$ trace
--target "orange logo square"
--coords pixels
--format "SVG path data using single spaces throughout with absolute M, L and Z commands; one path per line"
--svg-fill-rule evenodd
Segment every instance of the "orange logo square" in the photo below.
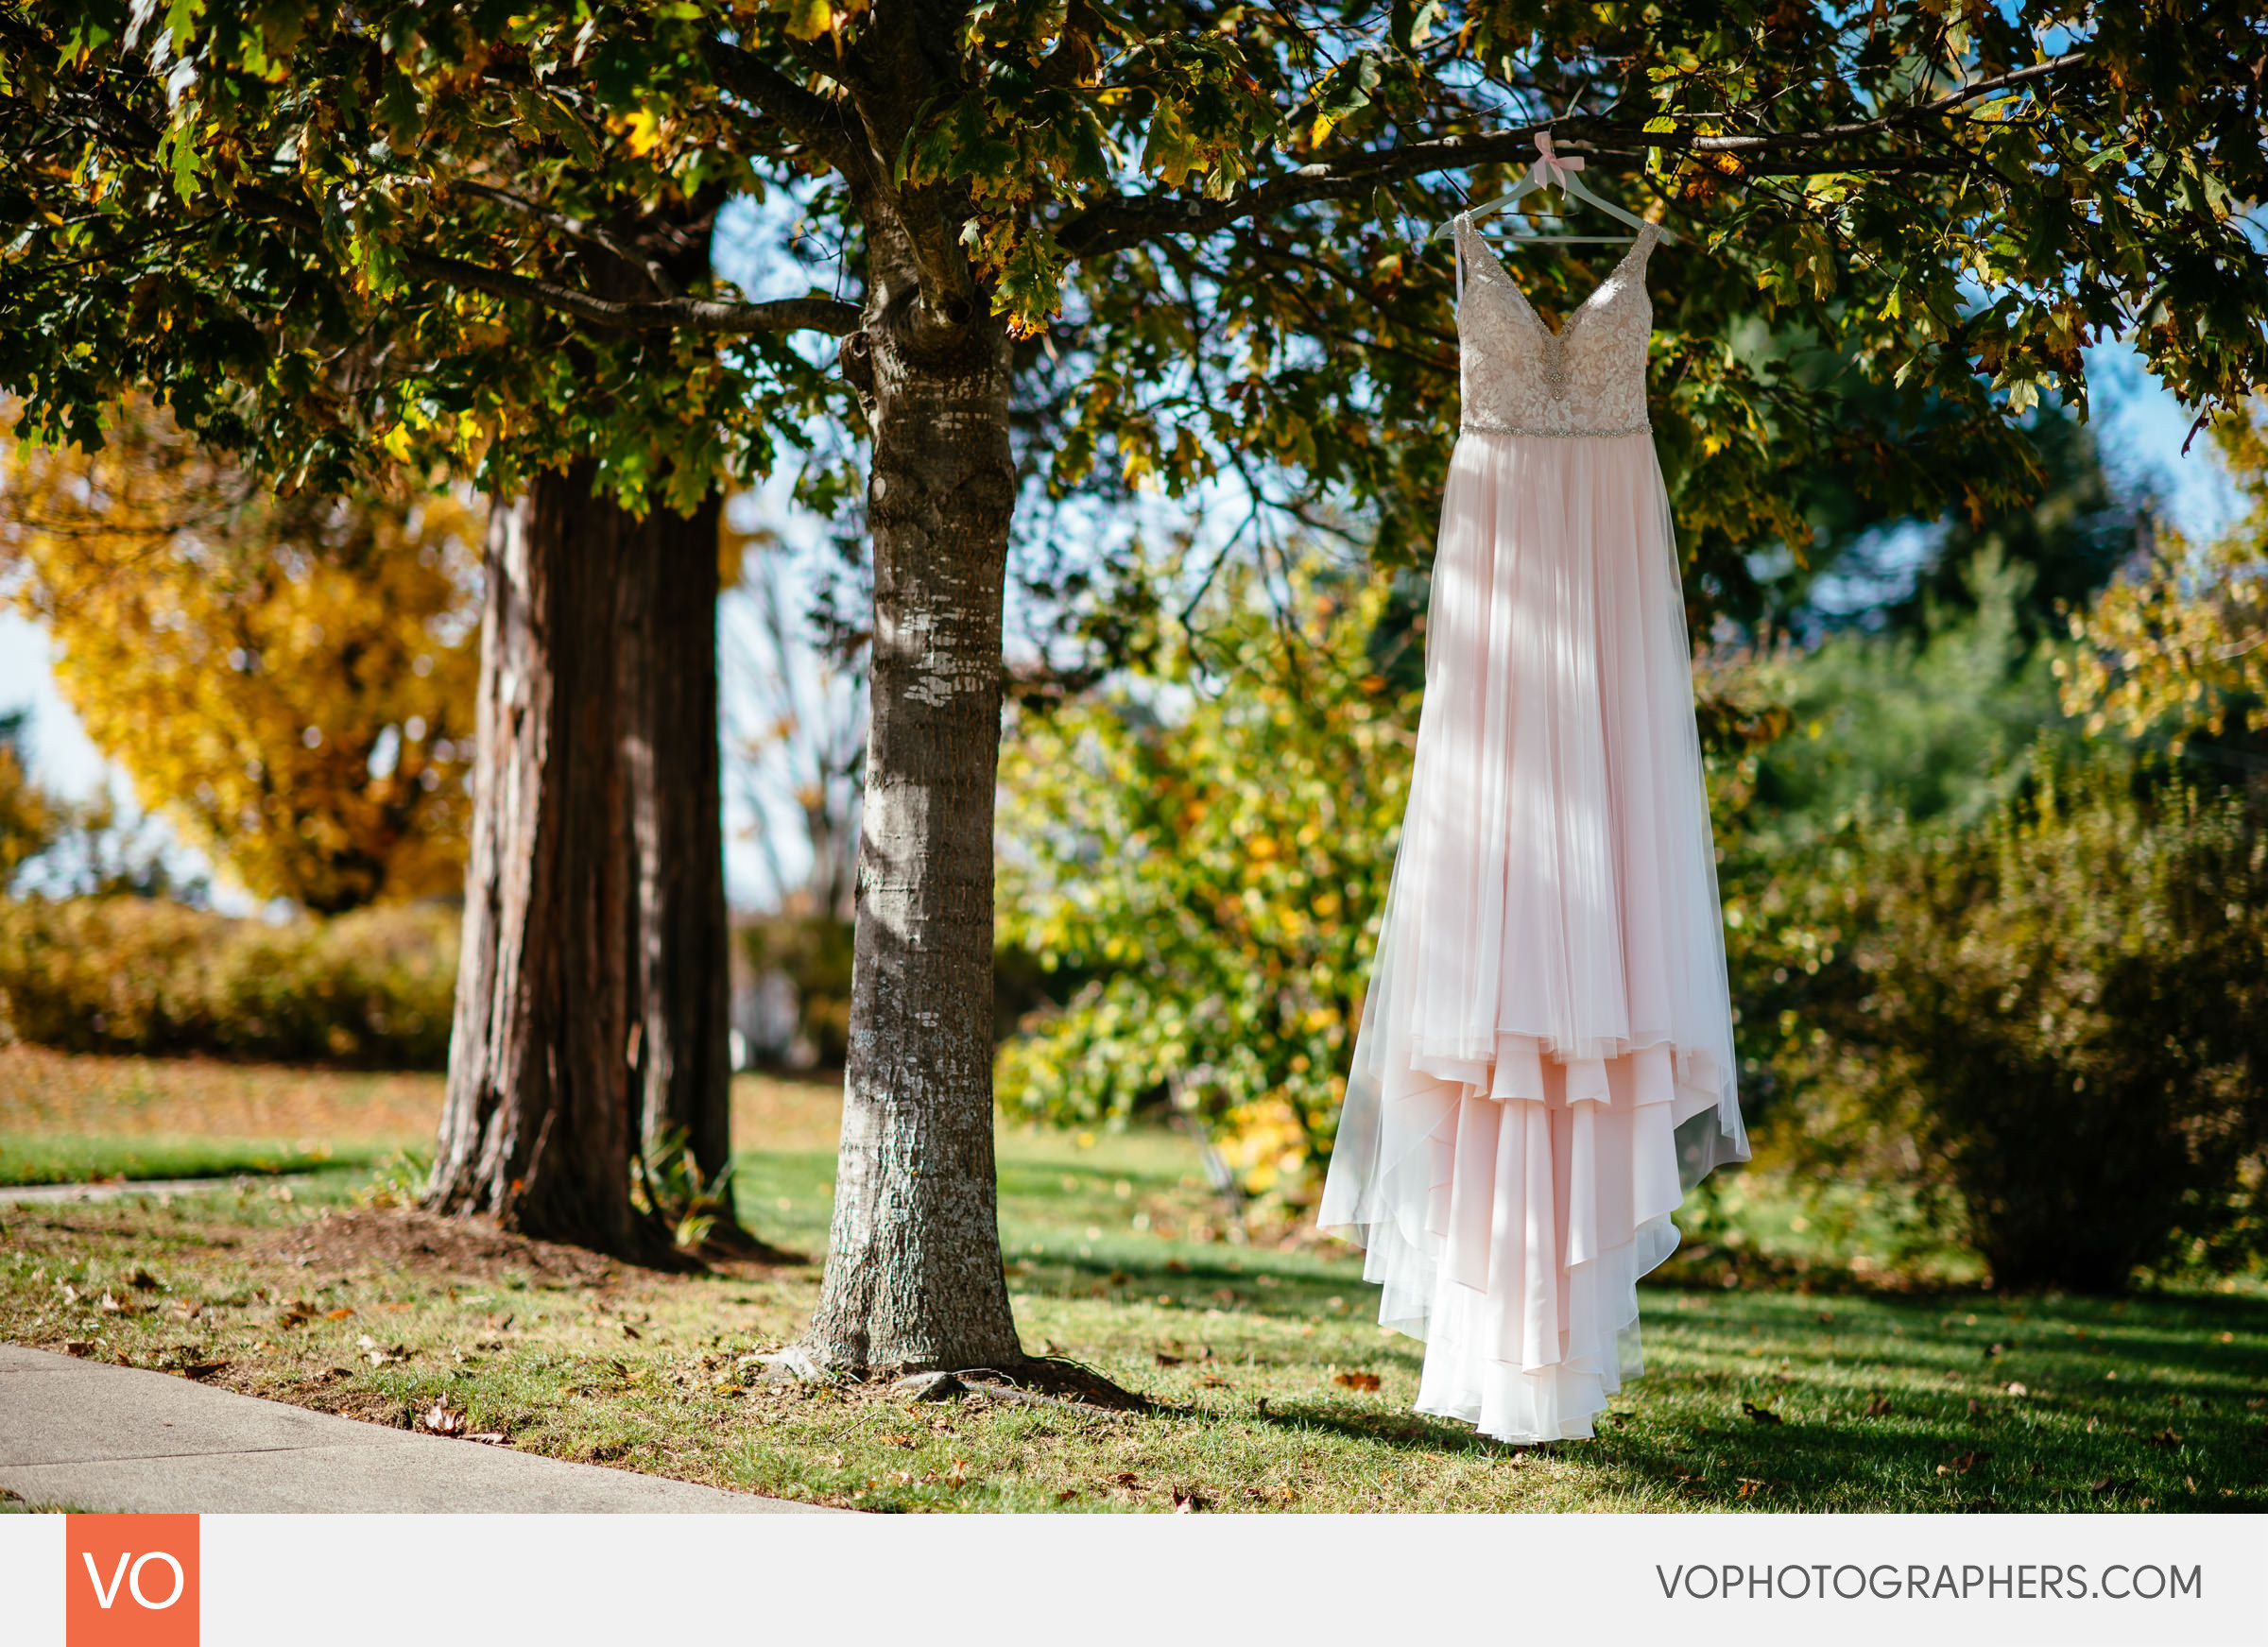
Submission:
M 196 1515 L 68 1515 L 66 1518 L 66 1647 L 198 1647 L 200 1616 L 198 1576 L 199 1521 Z

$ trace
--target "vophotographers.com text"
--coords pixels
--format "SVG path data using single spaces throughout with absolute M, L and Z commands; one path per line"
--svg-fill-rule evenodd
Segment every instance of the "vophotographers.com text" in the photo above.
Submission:
M 1881 1563 L 1867 1565 L 1822 1563 L 1759 1566 L 1727 1563 L 1654 1568 L 1665 1600 L 1894 1600 L 1898 1599 L 2019 1600 L 2202 1599 L 2202 1565 L 2108 1564 L 2093 1574 L 2086 1565 L 2028 1564 L 1941 1566 Z

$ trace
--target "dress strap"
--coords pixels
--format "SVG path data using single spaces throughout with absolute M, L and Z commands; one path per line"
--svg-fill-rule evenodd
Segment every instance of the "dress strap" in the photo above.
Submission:
M 1452 239 L 1454 250 L 1456 306 L 1461 310 L 1466 276 L 1466 236 L 1470 231 L 1469 213 L 1460 213 L 1452 220 Z

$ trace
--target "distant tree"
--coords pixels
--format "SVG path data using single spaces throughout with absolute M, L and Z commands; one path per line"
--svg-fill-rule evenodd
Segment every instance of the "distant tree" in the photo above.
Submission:
M 1967 824 L 2000 803 L 2021 778 L 2021 754 L 2061 719 L 2046 658 L 2023 628 L 2036 568 L 2006 557 L 1993 540 L 1960 565 L 1962 604 L 1929 599 L 1917 623 L 1871 632 L 1852 626 L 1831 630 L 1809 650 L 1789 646 L 1766 657 L 1747 682 L 1785 712 L 1776 736 L 1745 754 L 1757 768 L 1752 806 L 1718 821 L 1734 833 L 1726 848 L 1733 862 L 1830 834 L 1860 814 Z
M 867 656 L 863 636 L 828 638 L 812 632 L 786 551 L 767 534 L 740 558 L 741 619 L 726 628 L 725 661 L 740 700 L 728 715 L 729 762 L 751 817 L 750 830 L 787 915 L 849 925 L 854 918 L 858 825 L 867 730 Z M 796 842 L 783 841 L 775 815 L 782 804 L 794 810 Z M 808 866 L 799 876 L 790 872 L 784 849 L 808 855 Z
M 164 413 L 136 402 L 116 410 L 99 449 L 21 447 L 0 459 L 0 556 L 19 609 L 46 626 L 58 649 L 57 678 L 97 746 L 128 772 L 145 807 L 162 814 L 249 892 L 331 915 L 376 901 L 455 893 L 462 885 L 477 654 L 479 514 L 455 496 L 283 496 L 179 431 Z
M 2232 473 L 2252 500 L 2248 514 L 2209 543 L 2197 544 L 2170 530 L 2157 533 L 2145 564 L 2068 619 L 2073 648 L 2054 664 L 2068 711 L 2085 716 L 2089 730 L 2164 740 L 2176 754 L 2195 745 L 2232 746 L 2217 751 L 2228 765 L 2268 781 L 2268 403 L 2256 403 L 2247 418 L 2226 421 L 2216 432 Z
M 0 712 L 0 895 L 4 895 L 24 865 L 48 850 L 61 836 L 68 823 L 69 807 L 32 780 L 28 769 L 26 731 L 30 715 L 24 708 Z

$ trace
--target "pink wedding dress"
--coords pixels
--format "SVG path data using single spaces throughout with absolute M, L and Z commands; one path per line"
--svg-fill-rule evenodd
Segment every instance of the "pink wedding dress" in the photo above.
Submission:
M 1548 329 L 1476 230 L 1457 219 L 1463 420 L 1447 486 L 1426 629 L 1426 688 L 1407 811 L 1319 1217 L 1323 1228 L 1366 1248 L 1366 1278 L 1383 1286 L 1381 1323 L 1427 1341 L 1418 1411 L 1465 1420 L 1507 1442 L 1591 1436 L 1592 1417 L 1639 1366 L 1636 1280 L 1675 1250 L 1681 1192 L 1718 1163 L 1748 1156 L 1739 1107 L 1720 912 L 1670 508 L 1647 423 L 1645 379 L 1651 314 L 1643 269 L 1658 233 L 1650 227 L 1558 334 Z

